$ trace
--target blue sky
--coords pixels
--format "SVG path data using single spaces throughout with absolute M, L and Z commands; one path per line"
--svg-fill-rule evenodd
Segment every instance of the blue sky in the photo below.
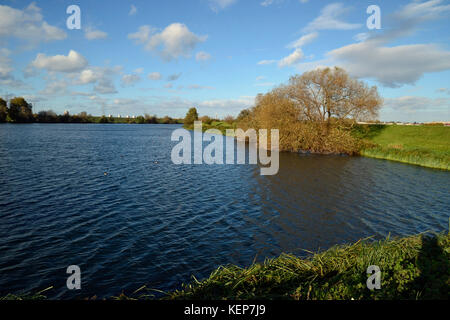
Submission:
M 147 113 L 162 116 L 182 117 L 190 106 L 196 106 L 201 114 L 216 116 L 237 115 L 240 110 L 252 105 L 256 94 L 263 93 L 284 82 L 292 75 L 323 66 L 342 66 L 353 76 L 377 86 L 385 101 L 380 113 L 380 120 L 409 121 L 450 121 L 450 2 L 445 0 L 375 1 L 254 0 L 126 1 L 69 1 L 57 0 L 37 1 L 1 0 L 0 5 L 0 95 L 8 97 L 22 95 L 33 103 L 35 111 L 52 109 L 58 113 L 68 110 L 72 113 L 86 111 L 91 114 L 136 115 Z M 81 12 L 81 30 L 71 30 L 66 27 L 67 7 L 73 4 L 79 5 Z M 369 30 L 366 24 L 368 5 L 378 4 L 381 14 L 381 29 Z

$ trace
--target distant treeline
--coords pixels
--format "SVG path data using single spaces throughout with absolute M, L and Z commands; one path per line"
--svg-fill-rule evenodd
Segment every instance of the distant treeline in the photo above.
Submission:
M 150 115 L 146 114 L 132 118 L 130 117 L 94 116 L 91 115 L 86 112 L 81 112 L 78 114 L 72 115 L 67 112 L 59 115 L 52 110 L 42 111 L 35 113 L 32 112 L 32 104 L 28 103 L 23 97 L 16 97 L 9 100 L 9 107 L 7 101 L 0 97 L 0 122 L 23 123 L 113 123 L 146 124 L 174 124 L 183 123 L 183 119 L 178 119 L 167 116 L 159 118 L 154 115 Z

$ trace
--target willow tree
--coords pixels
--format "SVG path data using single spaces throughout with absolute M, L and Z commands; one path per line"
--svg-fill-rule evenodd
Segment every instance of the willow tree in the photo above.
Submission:
M 294 104 L 299 110 L 302 119 L 321 123 L 329 126 L 332 119 L 342 122 L 345 119 L 351 119 L 356 121 L 369 120 L 376 118 L 383 101 L 379 95 L 376 86 L 369 87 L 365 82 L 350 77 L 346 71 L 340 68 L 336 67 L 332 69 L 328 68 L 318 69 L 294 76 L 290 78 L 289 83 L 282 88 L 286 95 Z
M 360 141 L 353 137 L 349 129 L 357 120 L 372 119 L 376 117 L 382 102 L 376 87 L 369 87 L 363 82 L 352 78 L 342 69 L 336 67 L 332 69 L 328 68 L 315 70 L 291 77 L 288 83 L 275 88 L 268 93 L 258 95 L 255 100 L 255 106 L 238 117 L 238 125 L 243 128 L 272 129 L 280 129 L 280 149 L 288 151 L 306 150 L 318 153 L 358 153 L 360 146 Z

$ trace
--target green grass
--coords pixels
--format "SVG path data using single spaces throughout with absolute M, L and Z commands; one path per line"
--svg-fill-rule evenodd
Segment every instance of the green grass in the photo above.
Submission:
M 268 259 L 261 264 L 256 263 L 246 269 L 232 265 L 220 267 L 212 273 L 208 279 L 187 284 L 180 290 L 169 293 L 166 299 L 302 299 L 445 299 L 449 299 L 450 271 L 450 235 L 440 235 L 428 238 L 422 235 L 405 238 L 372 242 L 366 239 L 352 245 L 338 246 L 304 259 L 290 254 L 284 254 L 274 259 Z M 369 265 L 378 265 L 381 270 L 381 289 L 373 291 L 367 289 L 366 282 L 368 277 L 366 271 Z
M 449 170 L 450 168 L 450 128 L 443 126 L 429 126 L 423 125 L 419 126 L 379 125 L 370 125 L 368 126 L 361 126 L 356 129 L 355 134 L 359 137 L 369 142 L 361 151 L 361 155 L 371 157 L 396 161 L 428 167 Z
M 429 299 L 449 300 L 450 284 L 450 236 L 446 234 L 429 235 L 421 234 L 414 236 L 376 241 L 367 238 L 350 245 L 340 245 L 315 254 L 309 253 L 307 257 L 300 257 L 289 254 L 283 254 L 273 259 L 267 259 L 262 263 L 254 263 L 245 269 L 234 265 L 219 266 L 207 279 L 199 281 L 193 277 L 193 283 L 182 285 L 180 290 L 166 293 L 157 290 L 149 290 L 144 286 L 130 294 L 123 293 L 109 299 L 118 300 L 136 300 L 155 299 L 155 291 L 165 300 L 230 300 L 253 299 L 328 300 Z M 366 283 L 368 278 L 367 269 L 371 265 L 377 265 L 381 271 L 381 289 L 372 291 L 367 288 Z M 7 295 L 0 300 L 17 300 L 44 299 L 43 293 L 46 289 L 34 295 Z

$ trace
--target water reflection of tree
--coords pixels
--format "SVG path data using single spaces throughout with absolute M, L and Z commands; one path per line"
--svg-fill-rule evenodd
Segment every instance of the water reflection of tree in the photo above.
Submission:
M 261 202 L 261 217 L 253 222 L 259 225 L 261 231 L 253 236 L 258 246 L 270 255 L 286 251 L 301 254 L 303 249 L 314 250 L 321 248 L 326 248 L 338 243 L 354 241 L 371 234 L 366 225 L 362 223 L 360 216 L 366 214 L 360 210 L 360 205 L 371 193 L 370 179 L 371 173 L 360 169 L 357 158 L 342 156 L 301 155 L 293 153 L 280 153 L 280 169 L 278 174 L 273 176 L 255 176 L 258 182 L 255 186 L 253 192 L 259 195 Z

